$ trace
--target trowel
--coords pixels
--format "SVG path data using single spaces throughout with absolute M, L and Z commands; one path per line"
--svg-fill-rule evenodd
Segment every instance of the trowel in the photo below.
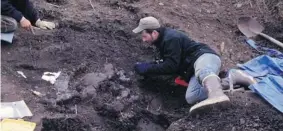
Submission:
M 283 47 L 283 43 L 261 32 L 264 30 L 264 27 L 258 22 L 254 19 L 249 17 L 240 17 L 238 20 L 238 27 L 241 32 L 247 37 L 249 38 L 252 37 L 259 35 L 267 39 L 277 45 L 281 47 L 282 49 Z

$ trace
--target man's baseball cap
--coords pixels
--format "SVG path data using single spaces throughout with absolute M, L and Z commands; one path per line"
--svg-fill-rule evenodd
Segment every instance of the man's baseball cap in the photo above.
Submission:
M 148 17 L 147 17 L 140 19 L 138 27 L 133 30 L 134 33 L 139 33 L 144 30 L 147 29 L 156 29 L 160 28 L 160 24 L 158 20 L 155 18 L 151 16 L 150 16 Z

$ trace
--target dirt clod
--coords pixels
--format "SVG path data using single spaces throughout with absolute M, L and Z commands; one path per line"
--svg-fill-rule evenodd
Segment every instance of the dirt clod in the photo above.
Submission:
M 278 12 L 279 15 L 282 19 L 283 21 L 283 2 L 281 1 L 276 5 Z
M 143 119 L 141 119 L 138 123 L 137 127 L 137 131 L 165 131 L 164 128 L 159 125 L 156 124 L 150 121 Z
M 78 118 L 50 118 L 52 119 L 47 118 L 43 118 L 42 123 L 43 127 L 41 131 L 91 131 L 90 125 L 82 121 Z
M 97 93 L 96 94 L 96 89 L 92 86 L 87 86 L 87 87 L 83 89 L 82 93 L 82 97 L 85 98 L 87 98 L 92 97 L 90 98 L 95 97 L 96 97 Z
M 66 0 L 46 0 L 46 2 L 58 5 L 62 5 L 67 4 L 68 1 Z
M 99 83 L 100 82 L 101 82 L 107 79 L 107 76 L 105 74 L 101 73 L 88 73 L 90 74 L 86 74 L 83 78 L 83 80 L 82 80 L 84 85 L 89 86 L 91 86 L 98 87 Z

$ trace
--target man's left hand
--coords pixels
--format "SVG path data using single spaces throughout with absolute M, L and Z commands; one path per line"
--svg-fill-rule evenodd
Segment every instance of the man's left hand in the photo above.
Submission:
M 144 75 L 144 74 L 148 69 L 149 67 L 150 69 L 151 64 L 147 63 L 139 63 L 135 64 L 135 68 L 134 66 L 136 72 L 139 74 Z

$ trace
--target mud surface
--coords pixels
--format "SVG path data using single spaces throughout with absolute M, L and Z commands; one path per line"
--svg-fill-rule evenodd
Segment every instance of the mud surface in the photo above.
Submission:
M 35 29 L 35 35 L 20 28 L 16 33 L 14 43 L 9 45 L 1 45 L 1 75 L 2 79 L 1 86 L 1 101 L 7 101 L 25 100 L 34 116 L 26 119 L 37 123 L 36 131 L 57 131 L 61 130 L 76 131 L 100 131 L 123 130 L 152 131 L 210 130 L 283 130 L 283 115 L 256 95 L 249 92 L 242 92 L 228 93 L 232 102 L 231 106 L 224 110 L 212 110 L 203 115 L 193 117 L 188 114 L 190 106 L 184 101 L 186 88 L 173 85 L 174 77 L 159 77 L 148 79 L 144 79 L 133 72 L 133 66 L 135 62 L 152 60 L 154 53 L 153 49 L 141 43 L 140 37 L 132 33 L 132 29 L 136 26 L 139 19 L 149 15 L 157 17 L 163 25 L 187 32 L 191 38 L 207 44 L 222 55 L 223 65 L 222 72 L 226 72 L 229 68 L 234 68 L 237 63 L 242 63 L 260 55 L 243 42 L 245 38 L 237 29 L 237 18 L 244 16 L 253 16 L 265 26 L 264 32 L 283 42 L 282 3 L 278 0 L 256 0 L 246 1 L 242 0 L 232 1 L 208 0 L 195 0 L 191 1 L 181 0 L 166 0 L 162 1 L 140 0 L 94 0 L 90 1 L 72 0 L 44 0 L 38 1 L 32 0 L 39 11 L 41 18 L 56 22 L 57 28 L 51 31 Z M 62 71 L 54 85 L 41 79 L 44 72 L 57 72 Z M 256 40 L 260 45 L 280 49 L 271 43 L 257 36 Z M 35 90 L 42 93 L 42 97 L 34 95 L 30 90 Z M 22 71 L 27 77 L 26 79 L 20 76 L 16 71 Z M 224 42 L 224 51 L 220 52 L 220 46 Z

